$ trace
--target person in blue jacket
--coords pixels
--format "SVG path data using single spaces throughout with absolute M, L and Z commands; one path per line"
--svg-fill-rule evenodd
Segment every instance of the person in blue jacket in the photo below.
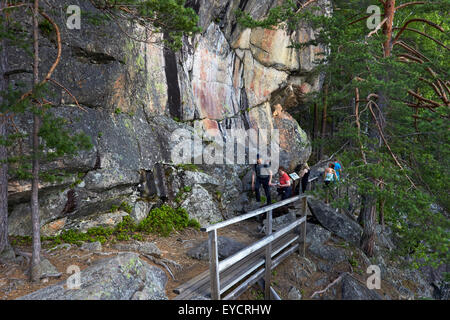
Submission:
M 336 172 L 337 179 L 339 182 L 340 178 L 342 171 L 342 166 L 337 158 L 336 160 L 335 158 L 334 166 L 335 164 L 334 169 Z

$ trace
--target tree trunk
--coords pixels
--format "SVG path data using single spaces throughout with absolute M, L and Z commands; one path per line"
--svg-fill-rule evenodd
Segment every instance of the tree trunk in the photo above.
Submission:
M 313 114 L 314 118 L 313 123 L 313 135 L 312 140 L 315 141 L 319 136 L 319 109 L 317 103 L 314 103 L 314 109 Z M 319 153 L 317 149 L 318 148 L 315 148 L 314 153 L 316 158 L 317 158 Z M 318 162 L 321 159 L 317 159 Z
M 360 213 L 363 223 L 363 234 L 361 240 L 361 248 L 368 257 L 372 257 L 374 253 L 375 237 L 375 225 L 376 221 L 375 217 L 376 209 L 376 205 L 375 198 L 371 195 L 363 195 L 362 200 L 364 204 Z
M 39 131 L 41 119 L 38 114 L 34 113 L 33 120 L 33 127 L 32 138 L 33 150 L 32 173 L 31 207 L 32 221 L 32 239 L 33 237 L 31 267 L 30 273 L 31 281 L 39 281 L 41 272 L 40 267 L 40 254 L 41 250 L 40 231 L 39 202 L 38 192 L 39 188 Z M 34 52 L 33 81 L 35 87 L 39 84 L 39 30 L 38 26 L 39 4 L 39 0 L 34 0 L 33 25 L 33 38 Z
M 0 144 L 0 253 L 2 253 L 4 249 L 8 247 L 8 188 L 8 180 L 7 175 L 8 167 L 6 162 L 7 156 L 6 147 Z M 0 116 L 0 139 L 6 137 L 6 116 Z M 0 102 L 1 104 L 1 97 Z
M 395 0 L 386 0 L 384 6 L 384 17 L 388 19 L 387 20 L 386 22 L 383 26 L 383 33 L 386 37 L 386 39 L 383 45 L 384 51 L 384 57 L 388 57 L 391 56 L 391 52 L 393 44 L 392 41 L 393 24 L 394 20 L 395 12 Z
M 319 155 L 319 159 L 321 160 L 323 156 L 323 148 L 324 140 L 326 135 L 327 121 L 327 101 L 328 89 L 328 85 L 326 82 L 324 85 L 324 96 L 323 103 L 322 122 L 322 128 L 321 137 L 322 139 L 320 147 Z
M 361 241 L 361 248 L 369 257 L 373 256 L 373 252 L 375 243 L 376 206 L 376 199 L 371 195 L 364 195 L 363 197 L 364 203 L 364 209 L 361 213 L 364 227 L 363 228 L 363 233 Z M 383 34 L 385 35 L 386 39 L 383 45 L 383 54 L 385 58 L 391 56 L 392 45 L 392 35 L 395 11 L 395 0 L 386 0 L 384 7 L 384 16 L 387 20 L 383 27 Z M 384 92 L 378 92 L 378 103 L 380 115 L 376 118 L 381 127 L 381 131 L 385 128 L 384 117 L 388 104 L 387 98 Z M 370 148 L 374 151 L 379 150 L 382 144 L 382 140 L 377 128 L 376 130 L 373 126 L 369 128 L 369 136 L 376 139 L 379 143 L 376 145 L 371 145 Z M 387 83 L 388 83 L 388 79 L 380 79 Z M 371 163 L 375 162 L 373 158 Z M 381 211 L 383 208 L 379 207 Z M 376 183 L 374 180 L 374 186 Z
M 0 255 L 5 248 L 9 247 L 8 240 L 8 176 L 7 151 L 6 146 L 0 144 Z M 4 75 L 7 70 L 7 62 L 6 41 L 3 36 L 0 43 L 1 48 L 0 57 L 0 91 L 7 91 L 7 81 Z M 7 132 L 6 128 L 7 124 L 7 120 L 6 115 L 0 115 L 0 140 L 7 138 Z M 6 8 L 6 1 L 2 0 L 0 3 L 0 9 Z M 3 96 L 0 94 L 0 105 L 3 105 Z M 4 18 L 4 13 L 2 10 L 1 14 Z

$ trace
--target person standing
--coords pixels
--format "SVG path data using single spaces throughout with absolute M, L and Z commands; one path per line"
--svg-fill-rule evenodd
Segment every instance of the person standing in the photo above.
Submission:
M 337 177 L 336 172 L 334 169 L 335 166 L 334 163 L 330 163 L 328 167 L 325 169 L 324 174 L 324 186 L 326 189 L 326 198 L 325 203 L 328 203 L 329 201 L 329 193 L 330 187 L 332 182 L 337 181 Z
M 302 193 L 305 193 L 309 182 L 310 170 L 311 172 L 309 165 L 306 163 L 305 163 L 300 173 Z
M 254 166 L 254 170 L 252 174 L 252 190 L 255 191 L 255 194 L 257 202 L 261 202 L 260 189 L 261 184 L 263 187 L 267 201 L 267 205 L 271 205 L 271 200 L 270 187 L 272 184 L 272 172 L 269 168 L 269 164 L 264 164 L 262 159 L 258 153 L 257 158 L 257 162 Z
M 334 165 L 334 169 L 336 173 L 337 179 L 337 181 L 339 181 L 341 176 L 342 170 L 342 166 L 339 161 L 338 159 L 335 159 Z

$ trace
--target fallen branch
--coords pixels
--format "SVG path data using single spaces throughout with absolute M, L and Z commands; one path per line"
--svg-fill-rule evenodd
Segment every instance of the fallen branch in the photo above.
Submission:
M 167 264 L 171 264 L 175 269 L 181 270 L 182 268 L 179 264 L 171 260 L 163 258 L 161 259 L 150 255 L 144 254 L 140 254 L 143 256 L 156 264 L 163 266 L 168 272 L 171 276 L 174 281 L 175 279 L 175 278 L 172 272 L 172 271 Z
M 302 10 L 307 6 L 312 3 L 318 1 L 316 0 L 310 0 L 308 1 L 304 4 L 297 10 L 296 14 L 300 12 Z
M 340 276 L 331 283 L 324 289 L 319 291 L 317 291 L 312 294 L 310 298 L 314 298 L 317 294 L 322 294 L 326 292 L 329 289 L 336 284 L 341 280 L 342 280 L 344 274 L 341 274 Z

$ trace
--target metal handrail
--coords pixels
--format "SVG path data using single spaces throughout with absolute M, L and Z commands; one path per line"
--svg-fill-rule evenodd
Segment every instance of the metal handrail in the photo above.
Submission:
M 306 195 L 298 195 L 281 201 L 252 211 L 246 214 L 224 221 L 201 228 L 200 230 L 204 232 L 211 232 L 209 231 L 220 229 L 225 227 L 257 216 L 267 212 L 278 208 L 294 202 L 303 198 Z M 319 177 L 315 177 L 308 180 L 308 183 L 314 182 Z
M 288 199 L 260 208 L 243 215 L 221 222 L 199 229 L 204 232 L 208 232 L 222 228 L 238 222 L 246 220 L 259 215 L 291 203 L 301 199 L 301 198 L 305 196 L 295 196 Z
M 220 287 L 220 272 L 230 267 L 234 264 L 251 254 L 265 247 L 265 281 L 266 285 L 265 292 L 266 299 L 269 299 L 271 292 L 270 282 L 272 266 L 272 242 L 295 228 L 303 223 L 304 227 L 303 241 L 305 245 L 306 229 L 306 195 L 299 195 L 283 200 L 277 203 L 260 208 L 248 213 L 216 224 L 201 228 L 201 231 L 208 232 L 208 242 L 210 269 L 211 299 L 220 300 L 220 295 L 224 292 Z M 218 256 L 218 229 L 219 229 L 254 217 L 267 212 L 266 227 L 266 237 L 232 255 L 219 263 Z M 294 202 L 299 200 L 303 200 L 303 209 L 304 215 L 301 219 L 297 220 L 289 225 L 272 234 L 272 210 Z M 313 182 L 318 178 L 316 177 L 307 182 Z M 303 247 L 303 254 L 305 254 L 305 246 Z
M 265 237 L 252 245 L 247 247 L 243 249 L 231 256 L 225 259 L 219 263 L 219 269 L 218 267 L 219 272 L 223 271 L 242 259 L 264 247 L 268 244 L 278 239 L 301 224 L 306 221 L 306 217 L 302 217 L 301 219 L 297 220 L 291 224 L 274 233 L 270 235 Z

